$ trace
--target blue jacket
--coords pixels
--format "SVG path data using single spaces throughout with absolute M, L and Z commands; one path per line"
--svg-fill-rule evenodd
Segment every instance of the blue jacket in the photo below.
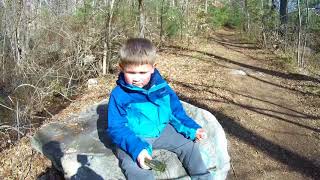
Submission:
M 143 149 L 147 149 L 150 154 L 152 154 L 152 146 L 145 141 L 144 138 L 148 138 L 159 137 L 169 122 L 176 130 L 187 138 L 194 140 L 196 131 L 200 126 L 186 114 L 176 94 L 169 86 L 166 81 L 162 78 L 157 69 L 155 71 L 152 75 L 148 85 L 150 88 L 146 90 L 126 83 L 124 79 L 124 74 L 120 73 L 117 81 L 117 85 L 111 93 L 108 106 L 108 126 L 107 131 L 114 143 L 129 154 L 135 161 L 139 154 Z

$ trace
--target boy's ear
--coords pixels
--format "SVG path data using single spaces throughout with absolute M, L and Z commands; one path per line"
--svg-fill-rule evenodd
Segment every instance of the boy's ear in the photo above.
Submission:
M 154 71 L 157 65 L 157 63 L 153 64 L 152 74 L 153 72 L 154 74 Z
M 118 67 L 120 71 L 123 71 L 123 65 L 119 64 L 118 63 Z

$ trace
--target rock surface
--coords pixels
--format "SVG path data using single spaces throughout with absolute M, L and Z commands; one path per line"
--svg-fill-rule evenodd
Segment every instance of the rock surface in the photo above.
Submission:
M 114 154 L 114 146 L 111 141 L 105 133 L 107 114 L 107 102 L 103 100 L 100 104 L 94 105 L 77 115 L 64 120 L 58 123 L 51 123 L 44 126 L 35 134 L 32 140 L 32 144 L 33 148 L 42 153 L 51 160 L 56 168 L 64 173 L 66 179 L 88 179 L 92 180 L 113 179 L 125 179 L 118 165 L 118 161 Z M 186 112 L 208 132 L 208 138 L 200 143 L 200 148 L 202 156 L 207 166 L 213 175 L 214 179 L 225 179 L 230 168 L 230 158 L 227 149 L 227 142 L 224 131 L 214 116 L 210 112 L 196 107 L 188 103 L 182 102 Z M 154 150 L 153 158 L 166 163 L 167 167 L 165 172 L 161 173 L 155 171 L 154 173 L 157 179 L 190 179 L 175 154 L 165 150 Z
M 242 76 L 246 76 L 247 74 L 245 71 L 237 69 L 234 69 L 230 71 L 230 74 Z

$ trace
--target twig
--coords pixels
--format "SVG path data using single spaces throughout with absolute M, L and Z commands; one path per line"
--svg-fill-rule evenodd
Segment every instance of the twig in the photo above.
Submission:
M 52 117 L 53 117 L 53 114 L 50 112 L 44 107 L 43 109 Z
M 51 29 L 52 28 L 48 28 L 44 26 L 42 26 L 40 25 L 39 27 L 51 32 L 56 34 L 63 38 L 67 37 L 62 34 Z M 72 39 L 71 39 L 69 34 L 64 31 L 63 32 L 60 28 L 60 31 L 65 33 L 68 37 L 67 38 L 72 41 Z
M 231 166 L 233 172 L 235 176 L 235 179 L 237 180 L 238 178 L 236 173 L 232 162 L 231 163 L 230 162 Z
M 32 115 L 31 116 L 32 118 L 45 119 L 47 119 L 47 117 L 40 116 Z
M 19 130 L 20 126 L 19 113 L 19 103 L 17 100 L 16 109 L 16 114 L 17 128 L 18 132 L 21 130 Z M 18 140 L 20 140 L 20 134 L 21 133 L 17 133 L 18 137 Z
M 60 94 L 62 96 L 66 99 L 70 101 L 70 102 L 74 102 L 75 101 L 68 98 L 68 97 L 61 93 L 56 91 L 56 93 Z
M 13 101 L 11 97 L 9 95 L 8 97 L 12 104 L 13 104 Z
M 0 129 L 2 128 L 5 128 L 17 131 L 19 134 L 27 136 L 28 138 L 32 138 L 30 135 L 26 134 L 25 134 L 16 128 L 8 125 L 2 125 L 1 124 Z
M 32 87 L 36 89 L 37 89 L 39 88 L 35 86 L 30 84 L 22 84 L 18 86 L 13 90 L 15 91 L 19 88 L 24 86 L 28 86 Z
M 23 135 L 24 134 L 20 131 L 19 131 L 14 127 L 7 125 L 2 125 L 1 124 L 0 129 L 4 129 L 5 128 L 15 130 L 21 134 Z
M 16 111 L 15 110 L 5 105 L 0 103 L 0 107 L 1 106 L 12 111 Z
M 73 71 L 69 80 L 67 90 L 67 94 L 69 94 L 69 89 L 71 85 L 73 75 Z

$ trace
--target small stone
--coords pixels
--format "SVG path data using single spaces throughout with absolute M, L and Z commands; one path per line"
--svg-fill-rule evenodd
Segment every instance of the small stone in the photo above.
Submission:
M 90 78 L 87 82 L 88 89 L 91 89 L 97 86 L 98 84 L 98 80 L 93 78 L 91 80 Z
M 86 55 L 83 60 L 83 61 L 85 65 L 93 63 L 95 60 L 95 56 L 91 55 Z
M 248 74 L 244 71 L 242 70 L 237 70 L 233 69 L 233 71 L 232 69 L 230 73 L 234 75 L 238 75 L 245 76 Z

